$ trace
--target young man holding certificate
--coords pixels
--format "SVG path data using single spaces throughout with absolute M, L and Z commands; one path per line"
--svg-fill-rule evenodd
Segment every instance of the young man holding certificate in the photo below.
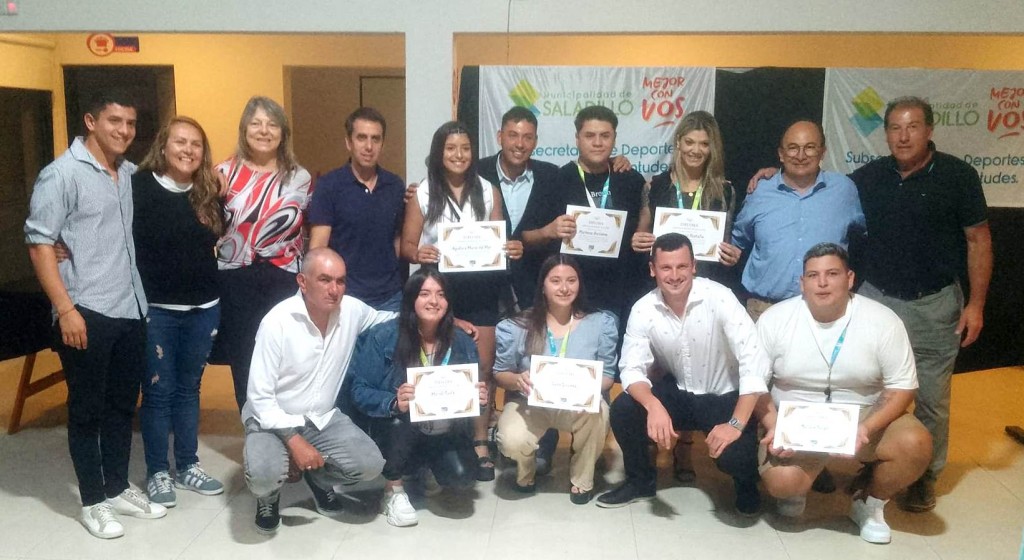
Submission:
M 545 256 L 558 253 L 563 242 L 578 260 L 593 303 L 596 307 L 612 312 L 622 322 L 630 304 L 629 287 L 637 284 L 640 257 L 630 249 L 630 241 L 638 223 L 644 177 L 634 170 L 619 172 L 611 157 L 616 141 L 617 116 L 604 106 L 591 106 L 580 111 L 575 118 L 578 159 L 561 167 L 556 180 L 538 193 L 538 204 L 530 206 L 522 220 L 522 238 L 524 245 L 543 252 Z M 577 242 L 584 218 L 594 226 L 587 233 L 601 237 L 604 242 L 592 247 Z M 569 205 L 577 207 L 580 211 L 570 212 Z
M 623 453 L 626 479 L 622 486 L 597 498 L 600 507 L 620 507 L 641 499 L 653 498 L 656 492 L 656 472 L 650 461 L 649 440 L 654 440 L 662 449 L 671 449 L 680 429 L 705 431 L 709 452 L 719 468 L 733 478 L 736 491 L 736 510 L 744 515 L 756 515 L 760 508 L 756 454 L 756 426 L 750 419 L 759 395 L 767 392 L 768 360 L 756 336 L 754 324 L 729 289 L 710 280 L 695 277 L 695 263 L 689 239 L 679 233 L 670 233 L 656 238 L 649 268 L 658 286 L 634 304 L 626 329 L 620 363 L 621 379 L 625 392 L 612 403 L 609 422 Z M 662 371 L 660 378 L 649 374 Z
M 829 461 L 841 455 L 821 442 L 843 443 L 842 430 L 855 440 L 852 457 L 865 465 L 851 486 L 855 496 L 849 516 L 859 525 L 861 538 L 873 543 L 889 543 L 892 535 L 882 512 L 889 498 L 916 480 L 926 469 L 931 455 L 931 437 L 922 423 L 906 411 L 918 387 L 914 358 L 906 330 L 897 315 L 879 302 L 851 293 L 855 274 L 849 269 L 846 251 L 834 243 L 820 243 L 805 253 L 800 297 L 791 298 L 768 309 L 756 323 L 760 338 L 771 361 L 773 374 L 772 392 L 759 402 L 758 411 L 767 434 L 761 441 L 761 475 L 766 490 L 778 499 L 779 514 L 793 518 L 802 514 L 812 482 Z M 852 403 L 861 411 L 844 421 L 832 411 Z

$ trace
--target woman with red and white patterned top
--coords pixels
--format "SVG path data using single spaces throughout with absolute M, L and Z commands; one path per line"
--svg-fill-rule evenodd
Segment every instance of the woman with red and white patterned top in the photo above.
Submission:
M 239 125 L 237 154 L 215 167 L 226 180 L 224 206 L 225 231 L 217 246 L 222 312 L 219 339 L 221 354 L 231 366 L 236 400 L 240 410 L 245 402 L 249 368 L 257 330 L 264 315 L 275 305 L 297 291 L 295 276 L 299 270 L 303 246 L 304 214 L 311 196 L 311 175 L 296 162 L 292 147 L 291 129 L 283 108 L 270 98 L 257 96 L 250 99 L 244 109 Z

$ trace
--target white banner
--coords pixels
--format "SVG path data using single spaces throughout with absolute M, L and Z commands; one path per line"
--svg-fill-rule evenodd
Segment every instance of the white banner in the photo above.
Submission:
M 830 69 L 826 70 L 823 123 L 828 149 L 825 165 L 827 169 L 848 173 L 872 159 L 890 154 L 886 143 L 883 118 L 886 103 L 900 96 L 915 95 L 925 99 L 933 106 L 935 122 L 933 137 L 937 149 L 970 163 L 979 172 L 989 206 L 1024 206 L 1024 109 L 1024 73 L 957 70 L 891 69 Z
M 626 155 L 638 171 L 648 178 L 668 169 L 673 147 L 672 134 L 681 117 L 688 112 L 699 110 L 713 112 L 715 68 L 705 67 L 596 67 L 482 66 L 480 70 L 480 96 L 479 109 L 480 157 L 490 156 L 499 150 L 496 137 L 504 113 L 514 105 L 524 106 L 534 112 L 538 120 L 538 142 L 534 157 L 560 166 L 578 157 L 573 119 L 583 107 L 602 104 L 618 116 L 617 145 L 612 155 Z

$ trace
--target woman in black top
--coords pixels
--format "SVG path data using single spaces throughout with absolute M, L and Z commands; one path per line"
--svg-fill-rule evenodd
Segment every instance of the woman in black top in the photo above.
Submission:
M 220 312 L 215 246 L 223 228 L 218 181 L 213 170 L 208 139 L 200 124 L 188 117 L 177 116 L 161 129 L 149 152 L 132 179 L 134 210 L 133 230 L 138 266 L 149 304 L 147 324 L 147 373 L 141 384 L 143 397 L 139 415 L 147 465 L 147 492 L 151 501 L 170 507 L 176 505 L 175 487 L 209 495 L 223 493 L 223 485 L 200 468 L 197 453 L 200 381 L 218 327 Z M 168 447 L 171 432 L 174 436 L 175 476 L 170 475 Z
M 649 252 L 655 239 L 652 233 L 655 211 L 657 207 L 692 209 L 725 212 L 727 216 L 725 243 L 719 245 L 719 262 L 702 262 L 698 268 L 698 275 L 724 283 L 728 269 L 723 264 L 731 266 L 738 260 L 739 251 L 728 243 L 734 211 L 735 196 L 732 186 L 724 177 L 724 153 L 720 130 L 714 117 L 706 111 L 695 111 L 685 115 L 677 127 L 674 136 L 673 160 L 669 170 L 652 178 L 644 189 L 644 198 L 637 229 L 632 239 L 632 250 L 639 252 Z

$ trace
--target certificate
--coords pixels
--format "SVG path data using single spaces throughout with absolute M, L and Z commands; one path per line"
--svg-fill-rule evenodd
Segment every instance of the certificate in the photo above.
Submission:
M 462 272 L 506 269 L 506 259 L 504 249 L 506 238 L 506 227 L 504 221 L 485 221 L 481 222 L 438 223 L 438 248 L 440 255 L 438 268 L 440 272 Z
M 627 215 L 626 211 L 611 210 L 582 206 L 568 205 L 566 213 L 576 219 L 576 233 L 572 239 L 562 242 L 561 253 L 590 256 L 613 258 L 617 258 L 621 247 Z
M 474 363 L 443 366 L 417 367 L 407 369 L 407 381 L 415 387 L 415 393 L 409 409 L 411 422 L 430 421 L 479 416 L 479 412 L 478 365 Z
M 851 404 L 817 403 L 781 401 L 779 407 L 773 446 L 781 449 L 827 453 L 853 456 L 856 451 L 860 406 Z
M 656 238 L 667 233 L 680 233 L 689 238 L 693 246 L 694 257 L 698 260 L 719 262 L 718 244 L 724 242 L 727 214 L 723 212 L 658 207 L 655 212 L 653 230 L 653 234 Z
M 527 402 L 528 406 L 534 406 L 581 412 L 595 413 L 599 411 L 601 396 L 601 383 L 603 375 L 604 365 L 601 361 L 572 359 L 547 356 L 533 355 L 531 359 L 530 378 L 532 386 Z

